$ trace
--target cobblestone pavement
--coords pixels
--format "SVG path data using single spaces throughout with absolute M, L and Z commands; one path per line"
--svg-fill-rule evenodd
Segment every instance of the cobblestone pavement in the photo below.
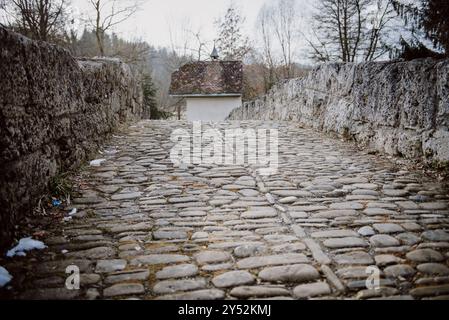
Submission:
M 449 298 L 449 222 L 448 189 L 441 184 L 414 172 L 398 169 L 386 159 L 357 150 L 349 143 L 324 137 L 317 133 L 286 123 L 246 122 L 247 127 L 280 129 L 280 169 L 277 175 L 262 178 L 252 167 L 192 166 L 175 168 L 169 159 L 171 131 L 180 127 L 188 128 L 187 123 L 146 121 L 132 127 L 127 135 L 114 137 L 111 147 L 116 147 L 118 152 L 106 153 L 107 162 L 98 167 L 90 167 L 81 173 L 80 197 L 73 200 L 78 212 L 72 221 L 61 222 L 44 242 L 50 247 L 31 262 L 28 258 L 19 258 L 9 262 L 6 267 L 15 275 L 22 270 L 21 286 L 12 290 L 14 297 L 24 299 L 193 299 L 374 299 L 381 298 L 406 299 Z M 77 265 L 81 272 L 81 290 L 65 290 L 67 265 Z M 380 290 L 368 289 L 366 283 L 369 273 L 375 271 L 372 266 L 377 266 L 380 272 Z M 223 129 L 230 124 L 220 124 Z

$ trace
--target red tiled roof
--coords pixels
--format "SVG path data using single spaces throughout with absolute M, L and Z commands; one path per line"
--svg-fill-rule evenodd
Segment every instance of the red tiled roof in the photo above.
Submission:
M 186 64 L 172 74 L 172 79 L 170 89 L 170 95 L 202 95 L 241 94 L 243 85 L 243 64 L 239 61 L 213 61 L 209 62 L 196 62 Z

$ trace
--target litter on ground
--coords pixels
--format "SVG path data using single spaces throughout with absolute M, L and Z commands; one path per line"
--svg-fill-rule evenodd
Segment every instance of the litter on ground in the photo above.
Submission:
M 13 278 L 6 269 L 0 266 L 0 288 L 1 288 L 8 284 L 12 279 Z
M 26 252 L 29 251 L 37 249 L 37 250 L 41 250 L 47 248 L 47 247 L 44 243 L 40 241 L 34 240 L 30 237 L 31 238 L 24 238 L 20 240 L 16 247 L 15 247 L 7 252 L 7 257 L 22 256 L 26 256 Z
M 94 167 L 98 167 L 101 166 L 102 163 L 106 161 L 106 159 L 96 159 L 98 160 L 94 160 L 90 162 L 90 166 Z

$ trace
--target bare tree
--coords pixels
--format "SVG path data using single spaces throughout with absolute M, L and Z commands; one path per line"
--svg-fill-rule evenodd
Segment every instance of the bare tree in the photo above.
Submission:
M 272 13 L 270 16 L 273 29 L 281 49 L 281 54 L 284 67 L 284 78 L 291 78 L 293 75 L 293 57 L 294 43 L 298 34 L 297 30 L 299 18 L 296 9 L 295 0 L 277 0 L 272 8 Z
M 311 33 L 314 40 L 311 40 L 307 38 L 306 39 L 309 44 L 312 51 L 311 55 L 313 59 L 314 60 L 318 62 L 327 62 L 332 60 L 332 55 L 329 51 L 328 44 L 328 40 L 324 39 L 318 35 L 315 29 L 310 30 Z
M 49 41 L 64 37 L 66 30 L 65 30 L 68 18 L 67 15 L 67 11 L 69 0 L 11 0 L 7 3 L 3 3 L 2 9 L 5 10 L 9 17 L 11 17 L 10 27 L 16 31 L 36 40 Z
M 210 51 L 208 53 L 210 42 L 206 41 L 203 35 L 201 27 L 194 29 L 189 18 L 182 19 L 168 22 L 168 27 L 170 44 L 169 48 L 173 58 L 173 68 L 175 69 L 179 68 L 182 64 L 191 61 L 199 61 L 208 57 L 209 57 Z
M 184 105 L 184 99 L 180 98 L 173 98 L 168 95 L 170 85 L 171 75 L 174 71 L 186 63 L 208 59 L 211 51 L 211 41 L 207 41 L 202 32 L 202 27 L 195 28 L 190 20 L 187 16 L 186 18 L 174 20 L 168 19 L 167 24 L 168 28 L 170 45 L 165 50 L 158 50 L 157 67 L 159 74 L 154 77 L 156 83 L 158 87 L 158 100 L 162 110 L 169 111 L 178 115 L 178 119 L 180 119 Z
M 210 53 L 208 49 L 208 45 L 207 41 L 205 41 L 202 35 L 201 30 L 197 30 L 196 32 L 190 31 L 193 36 L 195 40 L 195 47 L 192 48 L 193 53 L 196 55 L 197 61 L 199 61 L 204 57 L 208 57 Z
M 325 47 L 334 46 L 332 56 L 338 56 L 338 60 L 345 62 L 353 62 L 355 59 L 360 48 L 359 45 L 362 34 L 362 26 L 366 23 L 365 18 L 362 14 L 362 10 L 365 10 L 369 0 L 320 0 L 318 7 L 318 12 L 314 18 L 317 23 L 317 28 L 323 38 L 321 42 Z M 316 46 L 314 51 L 319 51 Z
M 105 55 L 104 41 L 105 33 L 121 23 L 127 20 L 137 12 L 142 1 L 143 0 L 89 0 L 89 2 L 94 11 L 94 15 L 87 20 L 89 24 L 95 31 L 99 53 L 102 57 Z
M 393 21 L 396 17 L 394 10 L 394 7 L 391 1 L 377 0 L 374 9 L 369 13 L 368 24 L 369 24 L 368 29 L 369 38 L 368 45 L 364 54 L 364 61 L 370 61 L 375 60 L 382 56 L 389 51 L 389 48 L 381 43 L 383 34 L 388 31 L 388 27 L 391 21 Z
M 136 39 L 129 41 L 120 38 L 115 34 L 111 34 L 111 50 L 112 56 L 120 58 L 124 62 L 133 66 L 137 66 L 140 70 L 144 71 L 147 66 L 148 62 L 148 57 L 151 53 L 151 49 L 149 45 L 144 41 L 140 39 Z
M 367 61 L 377 59 L 386 52 L 381 47 L 382 37 L 394 15 L 392 6 L 389 0 L 320 0 L 317 8 L 317 12 L 314 16 L 314 20 L 315 24 L 312 31 L 313 40 L 308 40 L 312 49 L 312 57 L 318 61 L 332 61 L 353 62 L 362 60 Z
M 295 65 L 294 61 L 298 46 L 301 39 L 300 26 L 303 20 L 297 8 L 297 4 L 296 0 L 269 0 L 260 10 L 257 20 L 256 27 L 261 39 L 264 64 L 265 64 L 269 71 L 269 77 L 267 80 L 269 84 L 276 83 L 280 77 L 286 79 L 295 77 Z
M 172 73 L 184 64 L 195 60 L 196 50 L 192 50 L 192 36 L 196 33 L 191 31 L 192 25 L 189 18 L 185 18 L 180 20 L 168 20 L 168 26 L 170 45 L 168 49 L 158 53 L 159 55 L 158 63 L 162 76 L 154 78 L 159 81 L 159 94 L 158 98 L 162 110 L 170 111 L 177 115 L 177 119 L 180 120 L 184 101 L 182 98 L 173 98 L 169 96 L 169 91 Z
M 189 30 L 191 29 L 191 24 L 190 19 L 186 18 L 181 21 L 169 21 L 168 26 L 170 45 L 169 49 L 172 56 L 176 57 L 181 56 L 188 56 L 188 50 L 190 39 L 190 34 Z M 180 66 L 179 63 L 175 61 L 174 64 L 177 66 L 174 68 L 178 68 Z
M 189 18 L 176 21 L 169 21 L 168 26 L 171 52 L 176 54 L 172 55 L 181 58 L 181 62 L 185 63 L 186 61 L 198 61 L 209 58 L 211 47 L 210 49 L 211 42 L 206 40 L 203 34 L 201 26 L 195 29 L 194 28 Z M 176 68 L 180 67 L 179 62 L 176 62 Z
M 271 22 L 272 20 L 272 12 L 269 7 L 265 4 L 261 9 L 258 16 L 257 21 L 256 27 L 260 36 L 262 45 L 262 63 L 264 64 L 267 71 L 264 77 L 265 87 L 266 93 L 278 80 L 276 72 L 276 65 L 274 52 L 273 47 L 273 34 Z

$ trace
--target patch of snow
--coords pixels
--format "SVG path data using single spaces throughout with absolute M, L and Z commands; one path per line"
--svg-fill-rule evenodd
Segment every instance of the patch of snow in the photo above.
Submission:
M 106 153 L 108 155 L 114 155 L 118 153 L 118 150 L 116 149 L 111 149 L 109 150 L 105 150 L 104 153 Z
M 61 251 L 62 254 L 66 254 L 70 251 L 64 249 L 64 250 Z
M 72 220 L 72 216 L 68 216 L 70 217 L 65 217 L 63 218 L 63 222 L 70 222 Z
M 44 243 L 40 241 L 34 240 L 30 237 L 31 238 L 25 238 L 20 240 L 17 246 L 7 252 L 7 257 L 22 256 L 26 256 L 26 251 L 36 250 L 34 249 L 41 250 L 47 248 L 47 247 Z
M 103 162 L 108 161 L 105 159 L 96 159 L 98 160 L 94 160 L 90 162 L 90 166 L 96 167 L 100 167 Z
M 11 281 L 13 277 L 12 277 L 6 269 L 0 266 L 0 288 L 4 287 L 7 284 Z
M 77 208 L 74 208 L 74 210 L 73 208 L 69 214 L 69 216 L 72 216 L 76 214 L 77 212 Z

